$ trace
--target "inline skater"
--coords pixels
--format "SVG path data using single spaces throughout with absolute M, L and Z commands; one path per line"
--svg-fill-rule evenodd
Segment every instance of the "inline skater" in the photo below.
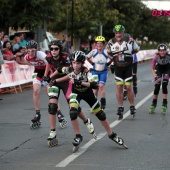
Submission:
M 136 110 L 135 106 L 134 105 L 134 94 L 131 87 L 132 81 L 132 67 L 133 59 L 132 54 L 137 53 L 139 49 L 139 47 L 134 40 L 129 40 L 129 38 L 124 37 L 125 27 L 121 25 L 116 25 L 113 29 L 114 34 L 115 32 L 115 37 L 109 40 L 109 41 L 106 47 L 110 55 L 113 56 L 114 62 L 115 73 L 116 89 L 116 95 L 118 103 L 118 112 L 117 110 L 118 120 L 124 119 L 123 118 L 124 109 L 123 104 L 123 86 L 125 85 L 127 91 L 129 103 L 130 103 L 130 112 L 133 118 L 135 116 Z
M 35 69 L 34 71 L 33 78 L 33 98 L 34 106 L 36 113 L 32 120 L 31 119 L 32 123 L 30 124 L 30 128 L 33 129 L 37 128 L 41 125 L 40 118 L 41 120 L 40 107 L 40 98 L 41 84 L 42 78 L 44 74 L 46 65 L 47 62 L 45 58 L 46 58 L 46 54 L 45 53 L 41 51 L 37 51 L 37 42 L 33 40 L 29 41 L 28 41 L 26 45 L 27 49 L 27 53 L 24 58 L 27 63 L 28 61 L 28 65 L 33 65 Z
M 157 53 L 154 57 L 152 61 L 151 71 L 154 77 L 155 81 L 155 87 L 154 91 L 152 104 L 149 109 L 149 113 L 154 113 L 157 105 L 157 99 L 159 94 L 161 83 L 162 85 L 162 96 L 163 100 L 162 104 L 161 113 L 165 114 L 167 109 L 167 102 L 168 104 L 167 97 L 168 93 L 167 86 L 169 81 L 170 75 L 170 56 L 167 51 L 167 46 L 164 44 L 159 44 L 157 48 L 158 52 Z
M 136 53 L 132 55 L 133 57 L 132 73 L 133 78 L 132 76 L 133 90 L 134 94 L 136 97 L 137 91 L 137 67 L 138 61 Z M 125 101 L 127 98 L 127 91 L 124 85 L 123 98 Z M 133 38 L 127 33 L 126 34 L 125 32 L 124 37 L 130 38 L 128 39 L 133 41 Z
M 48 83 L 53 79 L 64 76 L 65 75 L 60 74 L 56 75 L 56 73 L 55 73 L 57 69 L 60 65 L 60 61 L 65 66 L 69 66 L 69 62 L 66 53 L 62 53 L 62 41 L 58 40 L 54 40 L 50 43 L 49 48 L 50 49 L 49 53 L 46 58 L 47 62 L 45 73 L 43 78 L 43 82 L 44 81 Z M 61 128 L 65 128 L 67 123 L 67 121 L 61 111 L 59 105 L 59 103 L 57 103 L 58 107 L 57 114 L 56 112 L 58 119 L 59 123 Z M 67 101 L 69 100 L 68 95 L 70 88 L 70 84 L 69 82 L 65 82 L 62 84 L 57 84 L 57 85 L 63 92 Z M 47 92 L 48 94 L 48 90 L 49 86 L 47 86 Z M 50 71 L 50 76 L 49 74 Z
M 83 100 L 88 103 L 91 108 L 91 112 L 94 113 L 101 123 L 107 132 L 110 139 L 116 142 L 117 144 L 122 145 L 126 148 L 128 147 L 124 144 L 123 139 L 118 137 L 116 133 L 112 132 L 112 131 L 106 119 L 106 115 L 103 110 L 102 110 L 98 101 L 94 94 L 92 89 L 94 89 L 98 88 L 98 84 L 95 80 L 93 75 L 89 72 L 87 68 L 83 66 L 86 58 L 86 54 L 81 51 L 76 51 L 71 54 L 70 58 L 72 63 L 72 67 L 71 67 L 66 71 L 68 76 L 64 76 L 66 77 L 59 79 L 54 80 L 57 81 L 62 81 L 70 79 L 73 84 L 72 88 L 72 92 L 70 96 L 70 100 L 69 104 L 70 108 L 70 116 L 74 131 L 76 135 L 73 142 L 73 152 L 75 152 L 78 148 L 83 139 L 79 129 L 79 123 L 77 119 L 78 115 L 82 113 L 82 109 L 80 105 L 80 101 Z M 66 69 L 61 69 L 64 70 Z
M 98 80 L 98 86 L 99 88 L 93 90 L 94 93 L 96 97 L 98 96 L 98 92 L 100 92 L 100 96 L 101 108 L 104 109 L 105 109 L 106 105 L 106 101 L 105 86 L 107 80 L 108 72 L 108 67 L 111 63 L 112 62 L 109 58 L 107 51 L 104 46 L 105 42 L 105 38 L 102 36 L 97 36 L 95 39 L 96 45 L 96 49 L 93 49 L 86 57 L 87 61 L 91 64 L 93 65 L 92 71 L 92 75 L 96 75 Z

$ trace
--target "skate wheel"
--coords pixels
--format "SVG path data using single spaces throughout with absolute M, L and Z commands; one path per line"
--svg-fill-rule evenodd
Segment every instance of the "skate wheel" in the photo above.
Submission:
M 79 148 L 79 146 L 73 146 L 73 150 L 72 150 L 74 154 Z
M 126 149 L 128 149 L 127 145 L 123 144 L 123 147 Z
M 118 115 L 118 120 L 122 120 L 123 119 L 123 115 Z
M 62 129 L 66 127 L 67 122 L 64 118 L 62 122 L 60 122 L 60 126 Z
M 56 146 L 58 144 L 58 140 L 56 139 L 51 139 L 53 140 L 48 140 L 48 145 L 50 148 Z
M 97 135 L 94 133 L 92 134 L 94 139 L 96 140 L 97 139 Z
M 135 115 L 136 114 L 132 115 L 132 120 L 134 120 L 135 116 Z

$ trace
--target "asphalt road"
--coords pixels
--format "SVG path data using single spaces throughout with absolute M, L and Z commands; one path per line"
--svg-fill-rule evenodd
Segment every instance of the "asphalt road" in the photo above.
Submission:
M 154 89 L 154 84 L 151 82 L 152 78 L 150 67 L 151 63 L 148 62 L 138 65 L 138 80 L 142 80 L 138 84 L 138 93 L 135 99 L 135 103 L 137 108 L 137 113 L 134 121 L 129 114 L 129 105 L 128 101 L 124 101 L 125 113 L 123 121 L 117 121 L 116 111 L 117 109 L 117 103 L 115 93 L 115 85 L 113 76 L 110 72 L 106 86 L 107 103 L 106 114 L 113 131 L 123 138 L 129 149 L 125 149 L 112 141 L 108 138 L 103 128 L 97 118 L 89 112 L 89 108 L 87 104 L 83 102 L 81 104 L 86 114 L 90 118 L 94 124 L 98 138 L 96 142 L 88 132 L 84 124 L 80 121 L 80 127 L 83 137 L 83 141 L 78 152 L 72 155 L 72 143 L 74 135 L 69 117 L 68 106 L 62 94 L 61 93 L 60 101 L 61 109 L 68 121 L 68 125 L 65 129 L 61 129 L 58 124 L 56 125 L 57 131 L 57 137 L 59 141 L 58 147 L 49 148 L 47 144 L 47 138 L 50 132 L 48 114 L 47 108 L 48 104 L 48 98 L 45 92 L 45 88 L 42 88 L 41 99 L 41 103 L 42 123 L 41 128 L 32 131 L 29 127 L 30 121 L 34 114 L 34 111 L 32 99 L 32 88 L 23 89 L 23 92 L 7 94 L 2 95 L 3 100 L 0 103 L 0 170 L 40 170 L 53 170 L 57 169 L 76 170 L 161 170 L 170 170 L 170 143 L 170 126 L 169 122 L 170 120 L 169 109 L 166 115 L 161 115 L 162 95 L 159 96 L 158 104 L 155 114 L 149 114 L 148 109 L 152 101 L 152 93 Z M 170 97 L 168 97 L 168 101 L 170 101 Z

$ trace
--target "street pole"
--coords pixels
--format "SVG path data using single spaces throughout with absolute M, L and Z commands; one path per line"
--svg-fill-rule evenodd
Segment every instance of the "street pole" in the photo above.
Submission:
M 72 20 L 71 33 L 71 45 L 73 49 L 73 41 L 74 27 L 74 0 L 72 0 Z

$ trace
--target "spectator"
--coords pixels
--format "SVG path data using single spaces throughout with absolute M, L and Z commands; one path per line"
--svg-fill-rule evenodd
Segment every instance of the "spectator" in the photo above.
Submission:
M 27 53 L 27 51 L 26 47 L 21 46 L 19 49 L 19 53 L 18 51 L 15 55 L 16 55 L 16 61 L 18 64 L 25 65 L 32 65 L 24 59 L 24 58 Z
M 71 46 L 67 39 L 67 35 L 65 34 L 63 34 L 63 38 L 62 42 L 63 50 L 62 50 L 64 53 L 71 54 Z
M 15 55 L 19 50 L 20 44 L 20 37 L 19 36 L 15 36 L 14 39 L 13 47 L 12 50 Z
M 9 36 L 6 34 L 5 33 L 1 40 L 1 44 L 3 47 L 4 42 L 9 41 Z
M 2 64 L 4 64 L 3 56 L 2 55 L 1 50 L 0 53 L 0 75 L 2 71 Z M 0 99 L 1 100 L 2 100 L 1 96 Z M 1 93 L 1 88 L 0 91 Z
M 3 50 L 2 48 L 3 54 L 3 59 L 5 60 L 12 61 L 10 60 L 15 60 L 15 56 L 12 51 L 12 46 L 10 42 L 11 41 L 5 41 L 3 45 Z
M 23 47 L 27 47 L 26 46 L 25 33 L 20 33 L 19 38 L 20 36 L 20 44 L 19 45 Z

